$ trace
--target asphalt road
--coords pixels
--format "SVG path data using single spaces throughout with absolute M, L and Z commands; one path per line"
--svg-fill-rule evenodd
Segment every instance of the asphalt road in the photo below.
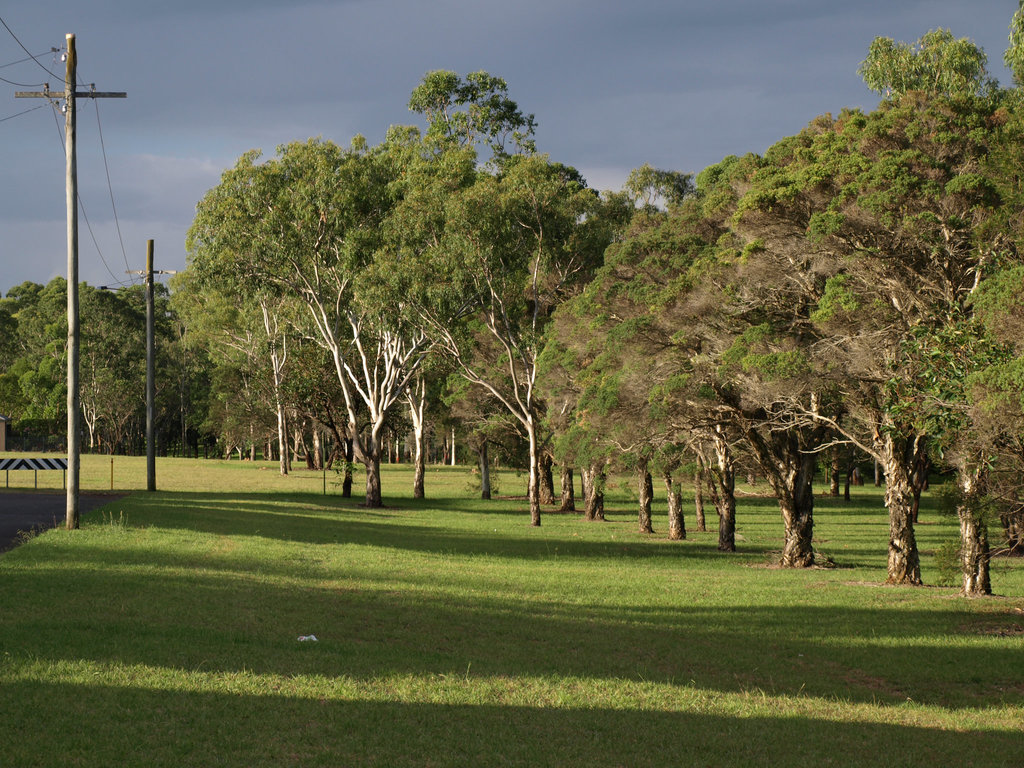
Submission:
M 52 528 L 56 525 L 63 525 L 66 515 L 66 493 L 0 491 L 0 554 L 19 544 L 19 533 L 28 531 Z M 122 494 L 97 494 L 91 493 L 79 495 L 79 515 L 83 516 L 96 509 L 123 496 Z

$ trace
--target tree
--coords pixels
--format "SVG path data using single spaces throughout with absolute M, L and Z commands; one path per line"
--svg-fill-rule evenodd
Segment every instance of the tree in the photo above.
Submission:
M 1011 71 L 1015 82 L 1019 87 L 1024 85 L 1024 3 L 1020 3 L 1017 10 L 1012 17 L 1010 25 L 1009 45 L 1004 54 L 1004 62 Z
M 950 30 L 931 30 L 913 44 L 897 42 L 890 38 L 879 37 L 872 40 L 867 58 L 862 62 L 858 71 L 870 89 L 886 98 L 898 98 L 911 91 L 920 91 L 930 95 L 982 95 L 995 90 L 995 82 L 986 71 L 987 58 L 984 51 L 967 38 L 955 39 Z
M 213 381 L 215 390 L 218 382 L 227 383 L 230 390 L 217 392 L 219 424 L 233 423 L 234 442 L 249 445 L 251 454 L 257 443 L 262 443 L 268 423 L 275 418 L 281 475 L 288 472 L 288 439 L 282 395 L 288 349 L 285 320 L 288 310 L 282 297 L 258 288 L 247 290 L 241 287 L 237 276 L 225 270 L 189 269 L 176 277 L 174 303 L 194 338 L 202 340 L 216 365 L 222 369 Z M 246 397 L 238 398 L 235 386 L 242 386 Z
M 512 144 L 516 154 L 532 154 L 535 150 L 533 135 L 535 128 L 534 115 L 524 115 L 516 103 L 507 96 L 507 84 L 503 79 L 481 71 L 471 73 L 462 78 L 452 71 L 438 70 L 427 73 L 410 97 L 409 109 L 424 116 L 428 123 L 427 142 L 441 153 L 454 147 L 473 148 L 482 145 L 490 151 L 492 163 L 500 164 L 512 157 L 507 145 Z
M 530 449 L 529 495 L 532 525 L 540 525 L 538 476 L 543 406 L 537 391 L 537 359 L 543 345 L 543 333 L 554 307 L 577 288 L 589 275 L 603 248 L 591 235 L 588 215 L 594 214 L 599 198 L 586 188 L 577 173 L 537 155 L 510 160 L 499 175 L 481 172 L 471 185 L 451 190 L 445 198 L 443 229 L 406 244 L 419 249 L 418 273 L 410 277 L 410 307 L 422 329 L 468 381 L 482 388 L 518 420 Z M 432 279 L 438 273 L 447 276 L 442 284 Z
M 127 293 L 105 291 L 83 285 L 80 292 L 82 325 L 80 391 L 83 420 L 89 433 L 89 449 L 97 448 L 98 428 L 106 423 L 107 451 L 126 450 L 129 422 L 139 417 L 145 407 L 145 315 L 127 299 Z
M 884 103 L 870 115 L 846 111 L 835 121 L 828 115 L 813 122 L 801 135 L 779 143 L 740 178 L 744 191 L 737 209 L 736 226 L 782 257 L 816 253 L 818 264 L 809 282 L 792 281 L 793 299 L 817 302 L 809 318 L 821 342 L 808 347 L 810 364 L 825 385 L 835 390 L 850 419 L 820 416 L 828 425 L 882 464 L 887 476 L 886 502 L 890 513 L 889 582 L 920 584 L 920 568 L 912 519 L 914 469 L 927 440 L 925 396 L 916 377 L 928 345 L 918 342 L 939 331 L 963 308 L 986 268 L 1001 249 L 1002 237 L 993 225 L 1000 201 L 991 181 L 979 172 L 1000 122 L 993 101 L 962 94 L 949 98 L 913 92 Z
M 400 174 L 406 146 L 398 139 L 372 150 L 358 137 L 348 151 L 318 139 L 279 147 L 277 158 L 258 164 L 259 153 L 246 153 L 199 205 L 196 219 L 189 236 L 190 267 L 211 273 L 222 269 L 251 285 L 273 288 L 298 300 L 305 312 L 299 329 L 329 352 L 345 401 L 348 434 L 357 460 L 366 467 L 366 505 L 381 506 L 380 469 L 382 431 L 390 410 L 399 401 L 426 351 L 426 338 L 408 325 L 393 304 L 381 305 L 379 292 L 367 300 L 365 275 L 371 273 L 382 225 L 394 202 L 392 185 Z

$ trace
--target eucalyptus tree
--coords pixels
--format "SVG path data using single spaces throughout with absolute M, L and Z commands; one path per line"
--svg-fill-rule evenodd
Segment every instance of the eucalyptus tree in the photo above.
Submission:
M 912 90 L 934 95 L 982 95 L 994 91 L 997 85 L 986 69 L 987 57 L 983 50 L 967 38 L 956 38 L 948 29 L 931 30 L 914 43 L 897 42 L 888 37 L 876 37 L 870 45 L 868 55 L 857 70 L 870 89 L 886 97 L 900 97 Z
M 516 419 L 530 448 L 529 493 L 532 525 L 540 525 L 538 462 L 544 438 L 541 430 L 544 406 L 537 393 L 537 359 L 543 344 L 543 333 L 554 307 L 581 286 L 599 261 L 606 241 L 599 196 L 589 189 L 576 171 L 533 153 L 533 115 L 525 115 L 508 96 L 505 81 L 480 71 L 462 78 L 450 72 L 429 73 L 410 98 L 410 109 L 426 117 L 429 126 L 403 187 L 403 199 L 388 224 L 390 271 L 376 270 L 378 281 L 403 298 L 406 313 L 467 381 L 483 391 Z
M 80 381 L 82 416 L 88 432 L 90 450 L 96 449 L 99 429 L 105 424 L 109 450 L 123 449 L 129 422 L 140 417 L 145 407 L 145 313 L 126 299 L 126 291 L 111 292 L 83 285 L 81 292 L 82 335 L 81 344 L 81 372 Z
M 247 397 L 238 403 L 247 412 L 254 443 L 262 437 L 265 410 L 274 414 L 279 454 L 279 472 L 288 474 L 288 433 L 282 392 L 289 349 L 287 317 L 290 310 L 284 297 L 258 285 L 248 285 L 244 278 L 223 268 L 210 269 L 210 264 L 198 262 L 175 278 L 174 306 L 183 319 L 192 338 L 202 340 L 216 364 L 233 369 L 239 381 L 243 382 Z M 226 380 L 223 371 L 217 380 Z M 258 423 L 260 435 L 255 434 Z M 222 417 L 227 411 L 222 407 Z
M 538 475 L 544 405 L 539 397 L 537 360 L 552 310 L 588 278 L 603 249 L 587 217 L 596 214 L 600 200 L 574 171 L 540 156 L 523 156 L 509 160 L 498 174 L 479 172 L 473 183 L 445 197 L 443 232 L 423 249 L 420 291 L 414 304 L 421 326 L 465 378 L 488 393 L 518 420 L 529 446 L 529 488 L 531 524 L 541 524 Z M 443 284 L 433 281 L 434 274 L 446 275 Z M 464 322 L 453 324 L 449 318 L 461 316 Z
M 1011 18 L 1010 27 L 1009 44 L 1004 54 L 1004 62 L 1011 72 L 1015 83 L 1018 87 L 1024 84 L 1024 2 L 1019 2 L 1018 9 Z
M 66 279 L 58 277 L 43 285 L 27 282 L 11 289 L 4 301 L 5 308 L 17 324 L 16 344 L 9 353 L 13 358 L 12 366 L 3 373 L 4 385 L 1 391 L 5 399 L 0 405 L 6 414 L 23 424 L 36 423 L 45 434 L 59 434 L 58 426 L 66 417 Z
M 223 271 L 260 290 L 273 290 L 298 300 L 304 309 L 297 328 L 328 351 L 342 391 L 355 458 L 366 467 L 366 505 L 381 506 L 380 468 L 382 432 L 390 409 L 401 399 L 425 352 L 426 337 L 408 325 L 394 304 L 381 305 L 379 291 L 367 302 L 363 274 L 371 271 L 380 242 L 381 225 L 395 203 L 392 186 L 401 172 L 402 146 L 392 142 L 372 149 L 358 136 L 347 150 L 320 139 L 280 147 L 276 157 L 260 164 L 258 152 L 246 153 L 200 203 L 189 237 L 190 267 L 209 273 Z
M 426 143 L 437 153 L 442 154 L 452 148 L 482 149 L 490 153 L 489 162 L 498 165 L 516 154 L 533 154 L 536 148 L 533 136 L 536 125 L 533 114 L 524 114 L 515 102 L 508 97 L 507 83 L 501 78 L 482 71 L 472 72 L 463 77 L 447 69 L 428 72 L 410 96 L 409 109 L 423 116 L 427 122 Z

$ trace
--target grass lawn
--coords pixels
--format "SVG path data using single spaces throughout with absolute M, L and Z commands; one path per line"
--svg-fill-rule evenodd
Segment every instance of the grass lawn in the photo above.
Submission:
M 639 535 L 628 487 L 611 491 L 607 523 L 585 523 L 579 516 L 549 513 L 535 530 L 522 500 L 474 500 L 466 468 L 429 468 L 426 501 L 411 500 L 412 472 L 405 466 L 384 468 L 385 509 L 368 510 L 335 495 L 334 478 L 303 471 L 281 478 L 270 464 L 160 459 L 157 493 L 136 492 L 84 517 L 81 531 L 52 530 L 0 556 L 0 766 L 485 766 L 1021 766 L 1024 751 L 1024 561 L 997 560 L 993 565 L 994 598 L 966 600 L 953 587 L 884 587 L 888 525 L 878 488 L 855 488 L 853 502 L 818 497 L 815 547 L 838 567 L 797 572 L 771 568 L 772 553 L 781 547 L 781 523 L 775 502 L 754 494 L 741 497 L 737 517 L 740 552 L 718 554 L 716 532 L 697 533 L 688 507 L 688 541 L 667 542 L 663 498 L 658 498 L 655 536 Z M 938 582 L 933 552 L 956 533 L 955 521 L 941 519 L 927 497 L 918 534 L 926 583 Z M 145 488 L 145 459 L 115 458 L 115 489 Z M 85 456 L 82 489 L 109 489 L 110 457 Z M 526 481 L 502 474 L 501 492 L 520 493 Z M 40 484 L 60 487 L 59 473 L 40 473 Z M 30 472 L 10 484 L 32 488 Z

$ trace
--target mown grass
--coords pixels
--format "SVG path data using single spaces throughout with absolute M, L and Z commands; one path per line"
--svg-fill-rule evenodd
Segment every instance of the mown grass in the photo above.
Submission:
M 410 499 L 411 473 L 404 467 L 385 467 L 386 509 L 368 510 L 322 489 L 322 475 L 302 471 L 282 479 L 270 465 L 161 459 L 157 493 L 135 493 L 85 517 L 81 531 L 54 530 L 0 557 L 0 766 L 311 766 L 623 765 L 804 766 L 1020 765 L 1024 708 L 1024 563 L 1000 559 L 992 569 L 997 598 L 966 601 L 953 587 L 885 588 L 886 519 L 879 490 L 859 487 L 852 503 L 820 497 L 817 506 L 817 549 L 833 558 L 838 567 L 795 572 L 770 567 L 782 530 L 773 501 L 748 494 L 739 502 L 739 553 L 717 553 L 715 532 L 695 533 L 688 514 L 689 540 L 669 543 L 663 518 L 655 536 L 638 535 L 630 493 L 619 487 L 609 499 L 609 523 L 588 525 L 575 515 L 546 514 L 541 529 L 530 528 L 522 499 L 481 501 L 469 495 L 466 468 L 432 468 L 423 503 Z M 931 554 L 957 530 L 927 501 L 918 531 L 926 582 L 939 579 Z M 116 459 L 126 465 L 122 489 L 145 487 L 145 460 Z M 82 487 L 110 466 L 86 456 Z M 517 492 L 523 481 L 504 474 L 503 492 Z

